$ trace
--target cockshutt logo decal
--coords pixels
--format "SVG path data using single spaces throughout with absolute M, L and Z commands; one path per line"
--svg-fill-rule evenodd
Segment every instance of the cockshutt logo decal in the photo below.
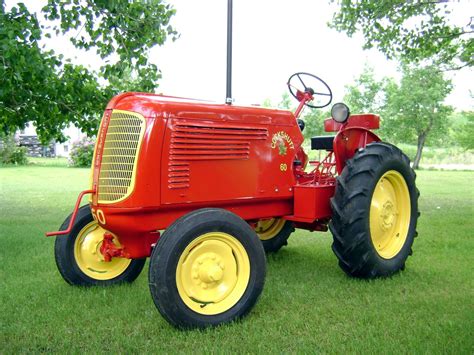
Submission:
M 294 150 L 294 144 L 291 138 L 287 133 L 283 131 L 279 131 L 272 136 L 271 148 L 273 149 L 278 148 L 279 152 L 279 155 L 286 155 L 287 153 L 287 149 L 289 148 L 293 150 Z

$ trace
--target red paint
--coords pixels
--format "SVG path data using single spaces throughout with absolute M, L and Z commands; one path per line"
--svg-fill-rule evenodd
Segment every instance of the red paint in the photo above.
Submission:
M 380 138 L 372 132 L 364 128 L 356 127 L 343 127 L 336 136 L 333 143 L 336 160 L 336 169 L 338 174 L 341 174 L 347 160 L 352 158 L 358 149 L 365 148 L 367 144 L 380 141 Z
M 111 113 L 114 109 L 135 112 L 145 117 L 146 125 L 138 159 L 134 190 L 125 200 L 110 204 L 97 203 L 97 190 L 89 190 L 80 194 L 94 192 L 91 207 L 104 213 L 106 224 L 98 223 L 118 238 L 122 248 L 117 248 L 106 233 L 101 251 L 107 260 L 113 257 L 139 258 L 149 256 L 152 248 L 159 238 L 158 230 L 165 229 L 180 217 L 199 208 L 216 207 L 229 210 L 250 223 L 266 218 L 281 217 L 294 222 L 297 227 L 312 230 L 326 230 L 331 214 L 329 202 L 334 193 L 336 169 L 340 173 L 347 159 L 352 157 L 356 149 L 379 139 L 366 128 L 378 126 L 378 115 L 355 115 L 344 125 L 324 126 L 340 130 L 334 141 L 334 151 L 321 161 L 311 162 L 312 170 L 306 173 L 308 158 L 302 147 L 303 137 L 295 118 L 301 111 L 305 102 L 313 98 L 309 93 L 302 93 L 300 104 L 295 114 L 288 111 L 210 103 L 141 93 L 126 93 L 113 98 L 108 104 L 98 136 L 96 155 L 93 165 L 93 187 L 100 189 L 98 182 L 103 146 Z M 48 233 L 48 235 L 69 234 L 70 228 L 63 232 Z M 78 207 L 77 203 L 70 225 L 71 227 Z
M 346 123 L 342 124 L 335 121 L 331 118 L 326 119 L 324 122 L 324 128 L 326 132 L 338 132 L 343 128 L 358 127 L 368 129 L 378 129 L 380 125 L 380 116 L 373 114 L 358 114 L 354 115 L 351 115 Z
M 331 210 L 329 200 L 334 194 L 335 186 L 333 185 L 320 185 L 310 184 L 308 185 L 297 185 L 294 189 L 294 217 L 300 218 L 302 220 L 314 221 L 315 219 L 319 219 L 327 217 L 331 215 Z
M 100 168 L 102 160 L 103 151 L 106 135 L 110 120 L 112 110 L 107 109 L 104 113 L 98 133 L 95 151 L 94 160 L 92 163 L 93 168 L 92 189 L 97 190 L 99 176 L 100 174 Z M 93 194 L 92 201 L 93 203 L 97 203 L 97 194 Z
M 300 102 L 294 114 L 295 117 L 298 118 L 302 111 L 306 103 L 312 100 L 313 99 L 313 95 L 310 94 L 312 93 L 306 92 L 302 92 L 298 90 L 296 96 L 299 102 Z
M 123 248 L 120 248 L 116 246 L 113 242 L 114 236 L 109 233 L 104 233 L 104 238 L 100 248 L 100 253 L 104 256 L 104 260 L 105 262 L 109 262 L 111 261 L 113 257 L 120 257 L 129 258 L 130 256 L 125 252 Z

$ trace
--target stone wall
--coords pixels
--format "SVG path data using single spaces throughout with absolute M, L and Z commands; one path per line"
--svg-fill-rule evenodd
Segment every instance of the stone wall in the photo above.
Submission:
M 42 146 L 39 141 L 37 136 L 33 135 L 19 135 L 19 145 L 26 147 L 28 151 L 27 155 L 31 157 L 55 157 L 55 145 L 53 141 L 47 146 Z

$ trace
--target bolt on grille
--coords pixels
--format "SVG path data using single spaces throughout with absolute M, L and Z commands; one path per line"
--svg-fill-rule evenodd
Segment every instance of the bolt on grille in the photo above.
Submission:
M 103 150 L 98 185 L 98 203 L 113 203 L 125 199 L 133 191 L 139 150 L 145 129 L 145 119 L 141 115 L 134 113 L 125 111 L 113 110 L 108 127 Z

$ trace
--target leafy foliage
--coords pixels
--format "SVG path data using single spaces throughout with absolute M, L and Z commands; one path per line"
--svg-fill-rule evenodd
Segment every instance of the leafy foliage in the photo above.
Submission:
M 375 79 L 374 69 L 366 64 L 363 71 L 359 77 L 355 79 L 355 83 L 352 85 L 346 86 L 346 94 L 343 101 L 349 106 L 351 113 L 380 113 L 385 104 L 384 80 L 379 81 Z
M 406 66 L 402 67 L 403 76 L 399 85 L 394 81 L 390 81 L 385 89 L 387 97 L 386 108 L 386 114 L 384 123 L 390 130 L 392 136 L 398 141 L 413 142 L 421 136 L 430 133 L 432 141 L 445 133 L 449 115 L 452 111 L 452 108 L 443 104 L 446 97 L 452 90 L 452 86 L 449 80 L 444 79 L 443 74 L 436 67 L 417 68 Z
M 107 79 L 130 68 L 137 71 L 142 86 L 150 90 L 154 88 L 159 75 L 156 65 L 150 64 L 147 57 L 150 49 L 154 46 L 163 44 L 168 36 L 176 36 L 176 32 L 169 24 L 170 18 L 174 13 L 170 5 L 163 4 L 161 0 L 146 1 L 134 1 L 114 0 L 110 1 L 100 0 L 76 0 L 70 1 L 50 0 L 43 10 L 47 19 L 51 21 L 60 20 L 60 25 L 55 25 L 51 28 L 57 33 L 83 29 L 85 33 L 79 32 L 77 36 L 71 38 L 71 42 L 78 48 L 89 50 L 95 48 L 100 57 L 106 61 L 114 55 L 118 56 L 120 60 L 113 64 L 108 63 L 101 68 L 101 74 Z
M 432 59 L 434 63 L 442 64 L 444 68 L 457 69 L 474 65 L 474 25 L 471 14 L 466 14 L 466 21 L 461 25 L 453 25 L 449 16 L 452 7 L 457 5 L 443 0 L 433 1 L 366 0 L 367 1 L 338 0 L 339 10 L 334 14 L 332 26 L 338 30 L 346 32 L 350 36 L 361 31 L 365 39 L 364 48 L 376 47 L 389 58 L 398 58 L 410 62 L 416 62 L 426 59 Z
M 395 142 L 416 143 L 418 147 L 414 162 L 414 168 L 418 167 L 423 148 L 426 142 L 438 142 L 444 139 L 447 134 L 448 117 L 452 112 L 452 108 L 443 104 L 446 97 L 452 89 L 451 82 L 444 79 L 442 72 L 437 68 L 433 66 L 422 68 L 402 65 L 402 78 L 399 85 L 394 79 L 387 78 L 377 81 L 374 77 L 372 69 L 366 67 L 361 75 L 356 81 L 355 85 L 348 86 L 345 100 L 350 104 L 351 112 L 373 112 L 381 115 L 382 120 L 381 127 L 381 135 Z
M 473 110 L 468 112 L 462 112 L 461 114 L 465 117 L 466 121 L 460 128 L 457 132 L 456 137 L 458 144 L 462 147 L 467 150 L 474 150 L 474 114 Z
M 25 147 L 18 146 L 14 136 L 12 135 L 5 136 L 0 134 L 1 145 L 0 150 L 0 156 L 2 164 L 21 165 L 25 165 L 28 163 L 27 154 L 27 148 Z
M 305 128 L 303 132 L 304 137 L 308 139 L 315 136 L 326 135 L 331 134 L 333 135 L 335 133 L 329 133 L 324 131 L 324 120 L 332 116 L 331 115 L 330 111 L 327 111 L 319 109 L 308 109 L 305 114 L 303 118 L 305 122 Z
M 69 158 L 69 165 L 75 167 L 90 167 L 92 163 L 93 156 L 95 143 L 92 139 L 86 137 L 78 141 L 73 143 L 70 153 Z
M 0 130 L 8 134 L 23 128 L 28 121 L 33 121 L 42 142 L 47 143 L 53 138 L 59 141 L 66 140 L 61 131 L 72 122 L 89 135 L 95 134 L 98 124 L 99 116 L 107 101 L 121 90 L 151 91 L 156 87 L 160 74 L 156 66 L 148 62 L 147 55 L 153 46 L 163 44 L 168 36 L 175 38 L 177 34 L 168 22 L 175 11 L 161 0 L 131 2 L 124 0 L 72 0 L 66 1 L 50 0 L 42 11 L 45 21 L 40 23 L 36 14 L 30 12 L 23 3 L 19 3 L 6 12 L 4 2 L 0 2 L 0 76 L 2 80 L 0 91 Z M 62 56 L 41 48 L 42 39 L 60 34 L 68 35 L 75 48 L 97 51 L 105 63 L 98 72 L 71 63 Z

